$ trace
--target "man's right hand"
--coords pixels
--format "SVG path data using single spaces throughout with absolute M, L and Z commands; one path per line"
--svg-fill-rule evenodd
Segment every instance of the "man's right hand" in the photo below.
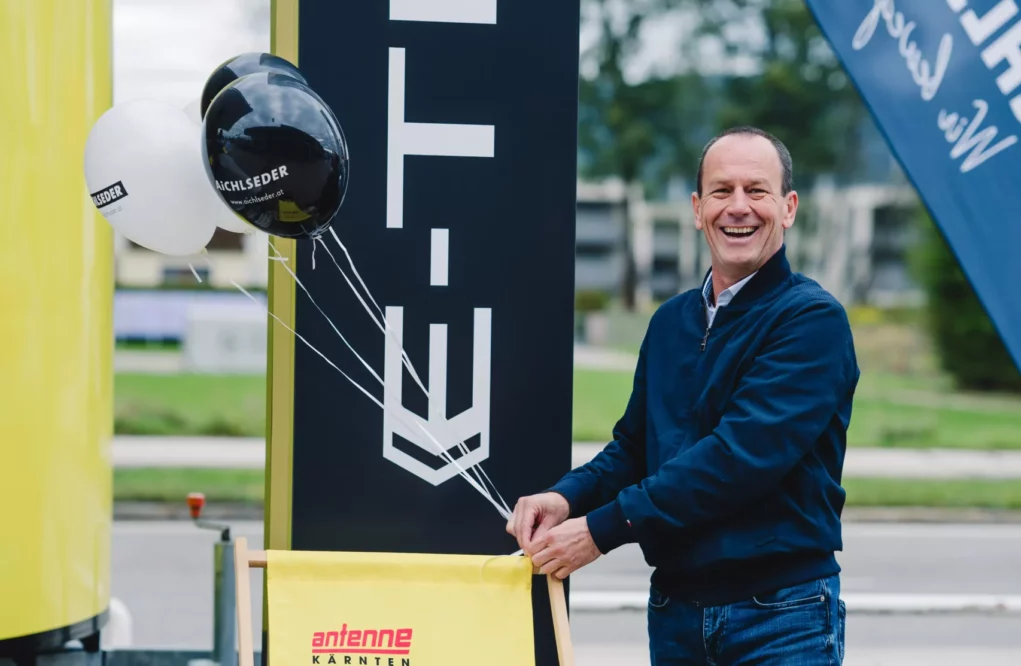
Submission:
M 569 517 L 570 507 L 565 497 L 556 492 L 547 492 L 520 498 L 516 504 L 506 526 L 506 531 L 517 539 L 519 547 L 529 556 L 533 555 L 532 544 L 550 529 L 562 523 Z

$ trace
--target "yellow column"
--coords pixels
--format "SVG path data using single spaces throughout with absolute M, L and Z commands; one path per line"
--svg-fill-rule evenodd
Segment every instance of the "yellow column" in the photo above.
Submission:
M 264 547 L 268 549 L 290 550 L 291 532 L 293 448 L 294 338 L 272 317 L 268 317 L 266 463 L 264 501 Z M 299 0 L 271 0 L 271 52 L 298 66 Z M 293 330 L 295 323 L 295 283 L 281 262 L 269 260 L 268 275 L 268 307 L 269 311 Z M 293 239 L 273 238 L 274 247 L 287 259 L 289 270 L 296 271 L 296 245 Z M 268 603 L 265 579 L 263 585 L 263 640 L 268 629 Z M 269 655 L 263 653 L 263 665 Z
M 267 457 L 265 485 L 265 548 L 289 550 L 291 542 L 291 518 L 293 439 L 294 351 L 295 341 L 293 335 L 272 318 L 268 316 L 267 425 Z M 288 259 L 288 268 L 277 261 L 269 260 L 268 309 L 290 328 L 294 328 L 294 306 L 295 284 L 287 270 L 296 271 L 296 245 L 293 239 L 274 238 L 273 243 L 277 250 Z M 273 0 L 271 4 L 271 45 L 273 53 L 300 67 L 298 60 L 299 0 Z
M 113 241 L 111 228 L 92 205 L 83 176 L 83 150 L 92 124 L 112 104 L 112 0 L 0 0 L 0 48 L 6 68 L 0 79 L 0 225 L 3 232 L 0 247 L 0 599 L 0 653 L 5 640 L 72 628 L 72 634 L 89 635 L 108 606 L 110 589 L 111 494 Z

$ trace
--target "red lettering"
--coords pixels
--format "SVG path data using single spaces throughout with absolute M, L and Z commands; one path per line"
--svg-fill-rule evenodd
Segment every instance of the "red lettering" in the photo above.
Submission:
M 396 632 L 396 640 L 395 647 L 402 648 L 411 648 L 412 628 L 399 628 Z
M 413 628 L 399 628 L 393 629 L 383 628 L 349 629 L 345 622 L 339 631 L 313 632 L 312 645 L 314 653 L 357 652 L 368 652 L 398 654 L 407 654 L 411 646 Z M 347 649 L 343 648 L 364 648 L 361 650 Z

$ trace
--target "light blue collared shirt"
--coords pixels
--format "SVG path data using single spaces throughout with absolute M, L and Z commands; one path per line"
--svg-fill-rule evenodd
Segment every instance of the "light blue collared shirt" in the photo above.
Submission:
M 733 285 L 721 292 L 714 305 L 712 302 L 712 274 L 711 270 L 703 286 L 702 295 L 707 308 L 707 326 L 711 327 L 718 309 L 727 305 L 747 282 L 757 273 L 757 271 L 747 276 Z

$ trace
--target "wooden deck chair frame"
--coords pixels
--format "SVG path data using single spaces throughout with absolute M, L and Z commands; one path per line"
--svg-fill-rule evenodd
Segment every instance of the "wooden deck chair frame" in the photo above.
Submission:
M 254 647 L 252 631 L 251 593 L 249 572 L 251 568 L 267 568 L 267 554 L 265 550 L 248 550 L 246 537 L 238 537 L 235 542 L 234 550 L 236 583 L 235 587 L 237 620 L 238 624 L 237 631 L 239 657 L 238 666 L 254 666 Z M 575 666 L 563 581 L 547 574 L 547 579 L 558 658 L 560 666 Z M 536 574 L 540 573 L 537 568 L 533 570 Z

